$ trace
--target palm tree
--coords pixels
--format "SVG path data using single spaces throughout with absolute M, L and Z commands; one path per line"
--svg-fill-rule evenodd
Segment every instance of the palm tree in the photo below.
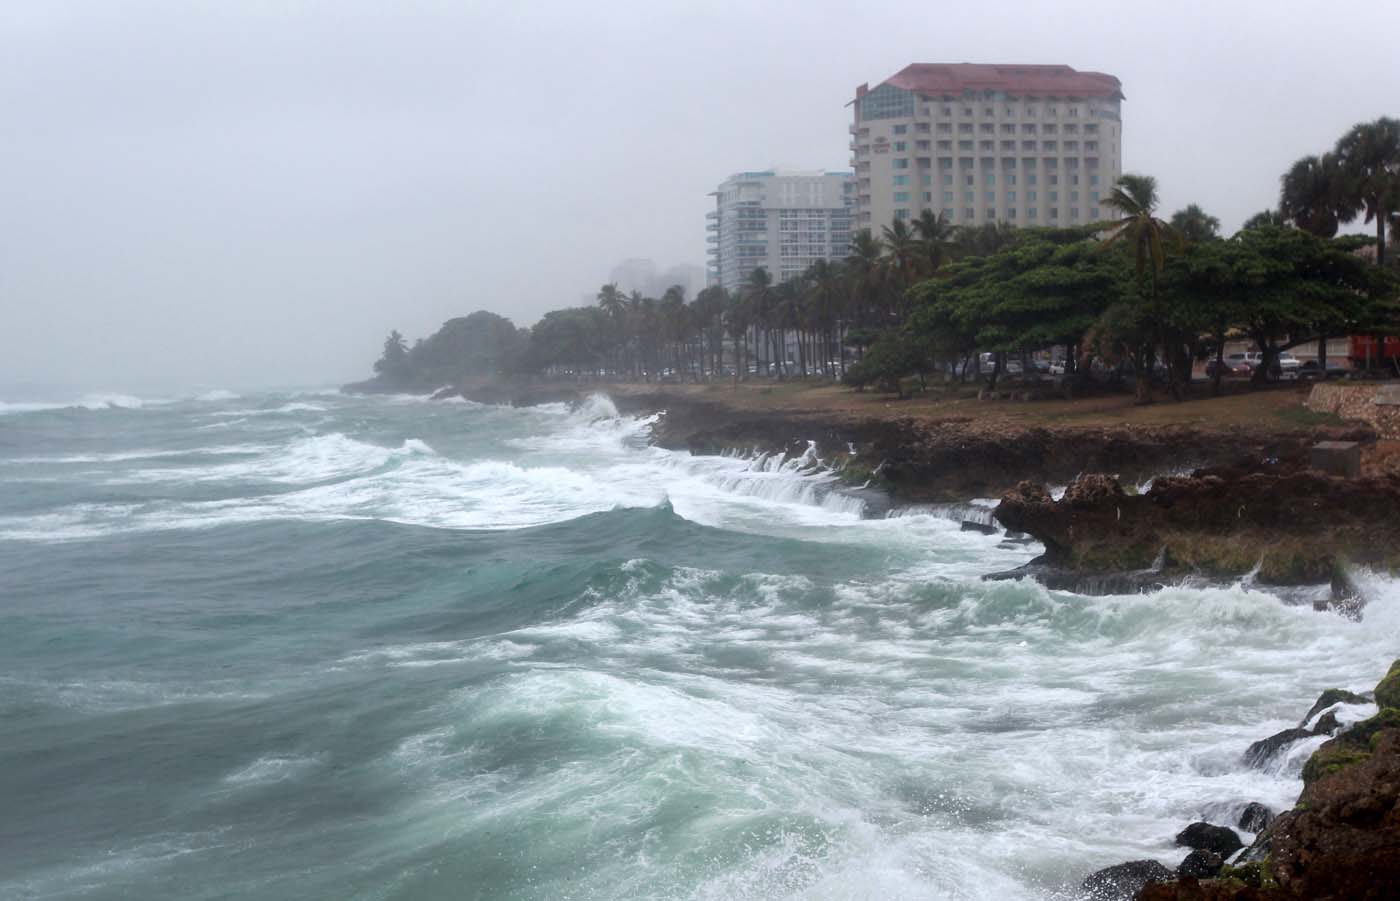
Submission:
M 829 371 L 831 350 L 835 346 L 844 345 L 839 332 L 840 304 L 843 293 L 843 273 L 841 264 L 823 259 L 817 259 L 809 269 L 806 281 L 809 295 L 812 301 L 814 322 L 822 335 L 822 352 L 818 359 L 819 366 L 832 377 L 836 377 L 836 373 Z M 844 360 L 840 363 L 844 369 Z
M 758 267 L 753 270 L 745 286 L 745 293 L 749 314 L 748 318 L 755 331 L 755 342 L 758 347 L 758 331 L 762 329 L 765 355 L 769 356 L 767 363 L 772 364 L 772 357 L 769 353 L 768 342 L 771 329 L 773 314 L 772 308 L 774 295 L 771 277 L 766 268 Z
M 597 304 L 609 321 L 616 349 L 620 351 L 627 343 L 626 324 L 628 305 L 626 297 L 619 289 L 617 283 L 609 283 L 602 286 L 597 295 Z M 615 353 L 613 363 L 614 377 L 617 377 L 617 372 L 620 368 L 620 360 Z
M 884 289 L 883 279 L 884 271 L 879 262 L 884 248 L 880 241 L 874 237 L 868 229 L 862 229 L 855 234 L 847 260 L 846 267 L 851 280 L 851 285 L 857 305 L 855 315 L 857 325 L 866 325 L 867 316 L 878 304 Z
M 1278 211 L 1272 210 L 1265 210 L 1253 215 L 1244 222 L 1241 230 L 1246 230 L 1265 227 L 1282 227 L 1286 225 L 1286 217 Z
M 1281 178 L 1280 214 L 1299 228 L 1321 237 L 1333 237 L 1338 229 L 1338 210 L 1341 203 L 1342 180 L 1336 158 L 1330 153 L 1320 157 L 1312 155 L 1298 159 Z
M 941 214 L 935 215 L 931 209 L 923 209 L 913 224 L 927 261 L 926 272 L 933 273 L 946 261 L 948 254 L 948 245 L 955 233 L 955 227 Z
M 1386 238 L 1386 228 L 1390 215 L 1400 208 L 1400 120 L 1383 116 L 1374 122 L 1356 125 L 1339 140 L 1335 151 L 1338 168 L 1342 174 L 1346 199 L 1351 201 L 1349 208 L 1343 209 L 1340 217 L 1343 222 L 1353 221 L 1359 210 L 1364 210 L 1365 222 L 1375 221 L 1377 241 L 1377 264 L 1383 266 Z
M 1147 175 L 1127 174 L 1120 177 L 1110 194 L 1102 202 L 1104 206 L 1119 213 L 1121 218 L 1103 245 L 1105 249 L 1119 243 L 1127 242 L 1133 249 L 1139 280 L 1147 273 L 1151 301 L 1155 308 L 1158 279 L 1164 268 L 1167 249 L 1180 242 L 1171 226 L 1154 215 L 1158 202 L 1156 178 Z M 1139 341 L 1135 354 L 1136 384 L 1136 402 L 1142 404 L 1151 403 L 1151 367 L 1154 356 L 1154 343 Z
M 882 229 L 885 254 L 881 261 L 885 274 L 885 281 L 896 290 L 896 314 L 902 317 L 906 303 L 908 289 L 920 278 L 924 256 L 924 248 L 904 219 L 896 219 Z
M 1219 238 L 1220 220 L 1208 214 L 1198 205 L 1193 203 L 1173 214 L 1170 223 L 1171 227 L 1184 241 L 1196 243 Z

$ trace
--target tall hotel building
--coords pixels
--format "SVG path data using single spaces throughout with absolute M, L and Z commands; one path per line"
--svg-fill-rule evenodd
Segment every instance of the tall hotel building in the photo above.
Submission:
M 1059 226 L 1084 224 L 1101 219 L 1100 202 L 1121 174 L 1121 85 L 1117 77 L 1055 65 L 988 65 L 964 64 L 912 64 L 872 89 L 866 84 L 856 89 L 851 146 L 856 177 L 856 226 L 876 233 L 895 219 L 912 219 L 928 208 L 956 225 L 1004 222 L 1019 226 Z
M 725 180 L 713 193 L 716 208 L 707 214 L 708 282 L 734 292 L 742 286 L 756 268 L 765 268 L 776 285 L 802 274 L 816 259 L 841 259 L 847 255 L 853 231 L 854 177 L 848 172 L 767 170 L 738 173 Z

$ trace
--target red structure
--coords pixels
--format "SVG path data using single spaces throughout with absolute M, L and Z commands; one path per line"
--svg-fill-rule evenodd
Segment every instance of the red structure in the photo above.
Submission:
M 1350 340 L 1350 348 L 1349 357 L 1358 364 L 1364 364 L 1369 359 L 1373 361 L 1400 358 L 1400 337 L 1394 336 L 1388 336 L 1383 339 L 1383 345 L 1378 354 L 1377 349 L 1377 340 L 1372 336 L 1351 335 Z

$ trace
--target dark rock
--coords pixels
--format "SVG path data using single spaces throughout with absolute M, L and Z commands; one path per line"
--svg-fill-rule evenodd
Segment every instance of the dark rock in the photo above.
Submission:
M 1298 724 L 1303 727 L 1314 715 L 1325 709 L 1339 703 L 1357 704 L 1366 703 L 1366 699 L 1361 695 L 1339 688 L 1330 688 L 1323 692 Z
M 1374 718 L 1382 723 L 1360 747 L 1348 740 L 1361 724 L 1323 745 L 1308 764 L 1322 758 L 1324 764 L 1313 768 L 1295 809 L 1281 814 L 1270 827 L 1271 847 L 1267 865 L 1279 886 L 1295 898 L 1393 898 L 1400 883 L 1400 715 L 1385 724 L 1384 713 Z
M 969 520 L 962 520 L 960 530 L 963 531 L 973 531 L 988 535 L 996 534 L 999 530 L 996 526 L 987 523 L 983 523 Z
M 1320 718 L 1313 730 L 1313 735 L 1332 735 L 1340 729 L 1340 724 L 1334 711 L 1329 711 Z
M 1192 850 L 1176 869 L 1176 875 L 1200 879 L 1211 878 L 1218 874 L 1224 865 L 1224 859 L 1217 853 L 1202 849 Z
M 1155 569 L 1115 572 L 1088 572 L 1046 562 L 1043 556 L 1014 569 L 984 575 L 982 579 L 990 581 L 1011 580 L 1030 577 L 1050 589 L 1092 596 L 1136 594 L 1161 590 L 1170 580 L 1164 580 L 1161 572 Z
M 1177 845 L 1213 852 L 1227 858 L 1244 846 L 1238 835 L 1232 829 L 1203 822 L 1197 822 L 1189 825 L 1175 836 L 1175 841 Z
M 1262 832 L 1274 818 L 1274 813 L 1266 806 L 1257 802 L 1251 802 L 1243 810 L 1237 822 L 1237 826 L 1242 830 L 1256 834 Z
M 1148 884 L 1154 882 L 1170 882 L 1174 877 L 1172 871 L 1157 861 L 1151 860 L 1139 860 L 1108 867 L 1095 872 L 1085 879 L 1082 889 L 1092 901 L 1130 901 Z
M 1030 533 L 1046 547 L 1046 562 L 1084 572 L 1143 571 L 1161 557 L 1165 576 L 1195 574 L 1216 578 L 1238 577 L 1257 569 L 1258 582 L 1274 585 L 1326 585 L 1344 560 L 1380 568 L 1400 567 L 1400 520 L 1385 521 L 1380 509 L 1400 509 L 1400 475 L 1373 475 L 1351 480 L 1328 476 L 1290 459 L 1275 463 L 1200 470 L 1190 476 L 1160 476 L 1144 494 L 1126 492 L 1116 479 L 1098 474 L 1085 475 L 1071 483 L 1060 501 L 1051 500 L 1042 487 L 1023 482 L 1002 497 L 995 516 L 1005 528 Z M 1399 678 L 1394 693 L 1400 699 Z
M 1279 732 L 1265 739 L 1255 742 L 1248 747 L 1244 755 L 1244 761 L 1246 765 L 1255 768 L 1262 768 L 1277 754 L 1288 746 L 1299 740 L 1313 736 L 1314 732 L 1301 728 L 1291 728 Z

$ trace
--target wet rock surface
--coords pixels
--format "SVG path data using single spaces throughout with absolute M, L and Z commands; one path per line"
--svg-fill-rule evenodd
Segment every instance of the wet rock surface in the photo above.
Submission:
M 1224 865 L 1224 858 L 1218 853 L 1203 849 L 1192 850 L 1176 869 L 1176 875 L 1200 879 L 1212 877 L 1218 874 Z
M 1085 879 L 1082 888 L 1086 898 L 1097 901 L 1130 901 L 1149 883 L 1170 881 L 1174 875 L 1172 871 L 1155 860 L 1141 860 L 1114 865 L 1095 872 Z
M 1274 812 L 1264 805 L 1257 802 L 1250 802 L 1241 813 L 1237 823 L 1238 828 L 1247 832 L 1256 833 L 1262 832 L 1271 823 L 1275 816 Z
M 1400 567 L 1400 521 L 1390 512 L 1400 508 L 1400 478 L 1390 475 L 1351 480 L 1328 476 L 1304 468 L 1300 462 L 1280 459 L 1254 468 L 1227 467 L 1197 471 L 1190 476 L 1167 476 L 1156 479 L 1144 494 L 1127 491 L 1116 477 L 1086 474 L 1073 482 L 1057 502 L 1041 483 L 1025 480 L 1002 498 L 995 515 L 1005 527 L 1031 534 L 1047 547 L 1039 565 L 1064 571 L 1090 573 L 1159 571 L 1158 579 L 1195 575 L 1211 578 L 1235 578 L 1257 571 L 1257 579 L 1266 584 L 1301 585 L 1328 583 L 1347 562 L 1390 568 Z
M 1203 822 L 1197 822 L 1189 825 L 1174 837 L 1176 845 L 1212 852 L 1223 857 L 1229 857 L 1244 846 L 1238 835 L 1230 828 Z
M 1400 674 L 1400 661 L 1396 661 L 1377 689 L 1378 714 L 1347 727 L 1313 753 L 1303 771 L 1304 788 L 1295 807 L 1268 822 L 1262 805 L 1248 805 L 1240 819 L 1241 828 L 1263 823 L 1256 842 L 1212 877 L 1199 875 L 1184 862 L 1174 881 L 1147 882 L 1136 896 L 1143 901 L 1298 901 L 1305 899 L 1392 899 L 1400 897 L 1400 706 L 1389 703 L 1400 699 L 1387 688 L 1387 681 Z M 1365 697 L 1335 688 L 1323 693 L 1304 721 L 1335 703 L 1361 703 Z

